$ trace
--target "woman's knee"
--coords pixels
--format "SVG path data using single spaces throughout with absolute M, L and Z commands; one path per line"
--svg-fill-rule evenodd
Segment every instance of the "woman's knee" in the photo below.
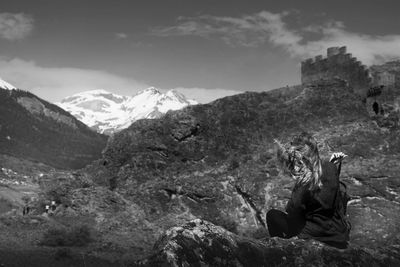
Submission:
M 288 230 L 287 217 L 286 213 L 283 212 L 279 210 L 273 209 L 272 209 L 267 212 L 266 217 L 267 224 L 269 233 L 271 237 L 277 236 L 280 237 L 285 238 L 288 234 Z
M 274 221 L 279 218 L 283 218 L 281 217 L 285 216 L 285 213 L 279 210 L 275 209 L 272 209 L 267 212 L 266 217 L 267 222 L 270 221 Z

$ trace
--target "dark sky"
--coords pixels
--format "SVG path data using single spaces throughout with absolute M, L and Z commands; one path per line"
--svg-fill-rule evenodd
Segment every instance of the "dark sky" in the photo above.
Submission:
M 398 58 L 400 54 L 399 5 L 396 1 L 297 1 L 174 0 L 145 1 L 123 0 L 104 1 L 48 0 L 0 0 L 0 77 L 19 87 L 31 90 L 43 98 L 55 101 L 77 92 L 92 89 L 104 89 L 120 94 L 131 95 L 149 85 L 164 89 L 178 88 L 181 92 L 202 102 L 240 91 L 260 91 L 300 83 L 299 64 L 301 60 L 325 51 L 328 46 L 347 45 L 350 52 L 362 59 L 366 65 Z

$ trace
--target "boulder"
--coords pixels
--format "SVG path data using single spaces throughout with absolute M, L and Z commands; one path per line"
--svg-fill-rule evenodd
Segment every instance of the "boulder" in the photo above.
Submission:
M 337 249 L 313 240 L 270 238 L 259 240 L 239 236 L 204 220 L 196 219 L 182 226 L 172 228 L 166 231 L 155 244 L 152 256 L 137 263 L 140 266 L 400 266 L 400 259 L 393 256 L 389 248 L 384 251 L 366 249 L 352 244 L 348 249 Z

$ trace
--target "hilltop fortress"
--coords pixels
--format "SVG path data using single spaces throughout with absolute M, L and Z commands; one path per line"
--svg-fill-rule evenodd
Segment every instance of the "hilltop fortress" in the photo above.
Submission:
M 397 112 L 396 106 L 400 105 L 400 98 L 396 97 L 400 94 L 400 61 L 396 61 L 388 62 L 382 65 L 374 65 L 369 68 L 361 63 L 357 58 L 348 53 L 346 47 L 331 47 L 327 49 L 327 57 L 320 55 L 306 60 L 301 63 L 301 81 L 303 86 L 321 85 L 325 82 L 339 79 L 345 81 L 362 99 L 366 105 L 368 111 L 371 116 L 381 116 L 388 117 L 390 113 Z
M 400 75 L 397 75 L 386 68 L 385 69 L 375 66 L 369 68 L 347 52 L 347 48 L 344 46 L 342 47 L 331 47 L 327 49 L 327 58 L 320 55 L 303 61 L 301 65 L 301 81 L 303 85 L 312 84 L 322 80 L 329 80 L 337 78 L 347 81 L 349 85 L 358 93 L 362 96 L 365 96 L 370 88 L 383 86 L 388 87 L 396 87 L 400 85 Z
M 347 81 L 352 88 L 358 93 L 362 94 L 362 92 L 369 88 L 371 83 L 371 79 L 368 68 L 349 53 L 347 53 L 346 47 L 332 47 L 327 49 L 327 56 L 325 58 L 321 55 L 303 61 L 301 65 L 301 81 L 303 85 L 311 84 L 323 80 L 328 80 L 338 78 Z

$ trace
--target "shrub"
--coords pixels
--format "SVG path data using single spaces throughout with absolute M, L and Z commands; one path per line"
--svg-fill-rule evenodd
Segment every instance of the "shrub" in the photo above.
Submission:
M 92 241 L 92 235 L 90 227 L 86 225 L 79 225 L 71 227 L 53 227 L 47 230 L 44 234 L 41 241 L 41 245 L 50 246 L 84 246 Z
M 71 186 L 65 183 L 63 183 L 57 184 L 55 181 L 53 184 L 49 185 L 48 186 L 44 191 L 44 199 L 49 200 L 53 200 L 59 203 L 67 205 L 70 205 L 71 200 L 70 199 Z
M 50 246 L 65 246 L 68 234 L 67 236 L 67 230 L 64 228 L 50 228 L 45 232 L 41 241 L 42 246 L 43 245 Z
M 71 249 L 67 248 L 60 248 L 55 252 L 54 257 L 57 260 L 61 260 L 69 258 L 72 258 L 72 253 Z

